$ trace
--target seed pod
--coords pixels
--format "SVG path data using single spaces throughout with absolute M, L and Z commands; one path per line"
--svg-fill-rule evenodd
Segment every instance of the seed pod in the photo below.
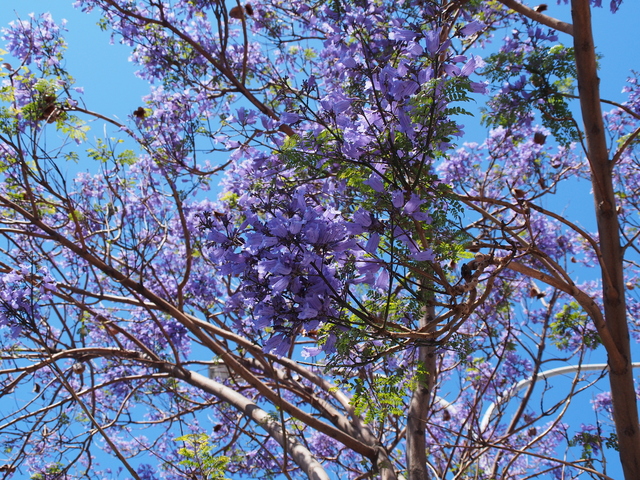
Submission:
M 518 199 L 521 199 L 525 197 L 525 191 L 520 189 L 514 188 L 512 190 L 513 195 Z
M 133 115 L 137 118 L 141 119 L 145 118 L 146 114 L 146 110 L 142 107 L 140 105 L 133 113 Z
M 107 324 L 105 327 L 106 331 L 112 336 L 118 335 L 119 331 L 118 329 L 111 325 Z
M 229 12 L 229 16 L 232 18 L 236 19 L 240 19 L 244 18 L 244 8 L 241 6 L 234 6 Z
M 472 280 L 472 272 L 471 267 L 467 264 L 463 264 L 461 267 L 461 275 L 462 279 L 463 279 L 468 282 L 468 281 Z
M 549 7 L 545 4 L 541 4 L 535 7 L 534 6 L 534 10 L 539 13 L 541 13 L 547 10 L 548 8 Z
M 252 16 L 253 16 L 254 12 L 253 8 L 250 3 L 247 3 L 245 6 L 245 11 L 247 15 Z
M 47 121 L 47 123 L 52 123 L 56 121 L 59 117 L 60 111 L 56 103 L 56 97 L 53 95 L 45 95 L 42 99 L 43 105 L 42 110 L 37 120 L 43 121 Z
M 543 298 L 546 294 L 540 290 L 539 290 L 537 286 L 532 286 L 529 292 L 529 297 L 534 298 L 540 299 Z
M 474 240 L 467 248 L 467 250 L 473 253 L 475 253 L 479 252 L 480 248 L 480 246 L 479 242 Z
M 545 143 L 546 139 L 546 135 L 540 132 L 535 132 L 533 139 L 534 143 L 539 145 L 543 145 Z

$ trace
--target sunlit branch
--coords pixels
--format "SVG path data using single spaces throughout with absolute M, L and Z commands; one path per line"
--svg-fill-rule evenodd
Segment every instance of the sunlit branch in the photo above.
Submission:
M 531 19 L 556 30 L 560 31 L 569 35 L 573 35 L 573 25 L 559 20 L 539 12 L 515 0 L 498 0 L 509 8 Z

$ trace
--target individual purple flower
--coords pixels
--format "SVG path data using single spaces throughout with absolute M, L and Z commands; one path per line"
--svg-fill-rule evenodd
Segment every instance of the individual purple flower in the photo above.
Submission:
M 390 277 L 389 272 L 386 268 L 382 268 L 379 273 L 374 283 L 374 287 L 378 289 L 380 292 L 384 292 L 388 291 L 389 287 L 389 283 Z
M 404 204 L 404 193 L 405 192 L 398 190 L 391 192 L 391 197 L 392 203 L 395 208 L 401 208 Z
M 435 254 L 430 250 L 426 250 L 424 251 L 410 254 L 410 258 L 416 261 L 431 261 L 435 260 Z
M 470 36 L 480 31 L 486 27 L 485 23 L 475 20 L 466 25 L 459 30 L 461 34 L 466 36 Z
M 323 352 L 323 348 L 321 347 L 303 347 L 301 354 L 302 358 L 310 358 L 315 357 L 319 355 Z
M 441 48 L 440 41 L 440 31 L 436 29 L 432 30 L 429 30 L 425 35 L 427 47 L 427 50 L 430 55 L 434 55 L 438 53 L 439 49 Z
M 374 171 L 364 183 L 369 186 L 375 191 L 380 193 L 384 192 L 385 188 L 381 176 Z
M 370 254 L 373 255 L 375 254 L 379 245 L 380 241 L 380 236 L 377 232 L 373 232 L 370 236 L 365 246 L 365 251 Z
M 284 112 L 281 116 L 281 121 L 284 123 L 288 124 L 292 124 L 297 122 L 300 120 L 300 116 L 296 113 Z
M 414 30 L 399 29 L 397 30 L 392 30 L 389 35 L 390 40 L 407 41 L 412 40 L 416 38 L 417 34 Z
M 412 192 L 407 202 L 404 206 L 403 210 L 406 214 L 411 215 L 425 202 L 420 196 Z
M 282 334 L 275 334 L 268 339 L 263 348 L 265 352 L 275 354 L 273 355 L 281 356 L 285 355 L 288 351 L 291 345 L 291 340 L 286 335 Z

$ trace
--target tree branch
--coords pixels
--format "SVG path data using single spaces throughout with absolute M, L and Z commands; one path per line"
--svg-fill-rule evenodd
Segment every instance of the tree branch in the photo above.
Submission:
M 550 16 L 542 14 L 527 6 L 514 0 L 498 0 L 503 4 L 509 8 L 531 19 L 556 30 L 566 33 L 573 36 L 574 29 L 572 24 L 567 23 Z
M 627 319 L 623 265 L 623 253 L 620 240 L 620 228 L 616 207 L 616 199 L 613 183 L 611 164 L 609 160 L 600 101 L 599 82 L 595 49 L 592 32 L 590 5 L 588 0 L 572 0 L 572 15 L 575 28 L 574 44 L 581 109 L 585 130 L 589 163 L 591 168 L 596 217 L 603 260 L 602 270 L 604 279 L 611 279 L 603 282 L 604 317 L 614 345 L 608 347 L 613 413 L 620 450 L 620 454 L 625 480 L 635 480 L 640 478 L 640 432 L 631 358 L 631 352 Z
M 248 399 L 234 390 L 224 385 L 195 372 L 176 368 L 170 364 L 163 367 L 173 376 L 182 380 L 215 396 L 221 400 L 231 405 L 262 428 L 289 452 L 294 461 L 306 474 L 310 480 L 331 480 L 322 466 L 305 446 L 296 440 L 294 436 L 285 433 L 278 422 L 273 419 L 270 415 Z

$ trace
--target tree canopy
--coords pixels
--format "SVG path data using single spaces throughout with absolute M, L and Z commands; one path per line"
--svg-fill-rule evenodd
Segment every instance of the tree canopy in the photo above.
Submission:
M 65 67 L 65 27 L 45 13 L 14 20 L 4 28 L 0 96 L 0 390 L 3 400 L 0 416 L 3 477 L 46 479 L 100 478 L 169 479 L 279 478 L 407 480 L 573 478 L 611 479 L 621 467 L 625 480 L 640 479 L 640 434 L 631 355 L 639 335 L 638 268 L 640 91 L 633 71 L 624 89 L 628 99 L 621 103 L 599 98 L 598 58 L 591 29 L 591 8 L 601 1 L 571 0 L 571 24 L 547 15 L 547 5 L 531 6 L 511 0 L 365 0 L 221 2 L 214 0 L 77 0 L 76 8 L 101 13 L 98 26 L 129 47 L 140 77 L 149 82 L 149 93 L 124 121 L 94 109 Z M 593 232 L 565 214 L 562 192 L 591 182 L 594 203 L 584 206 L 598 228 Z M 483 143 L 466 142 L 463 123 L 481 121 L 488 133 Z

